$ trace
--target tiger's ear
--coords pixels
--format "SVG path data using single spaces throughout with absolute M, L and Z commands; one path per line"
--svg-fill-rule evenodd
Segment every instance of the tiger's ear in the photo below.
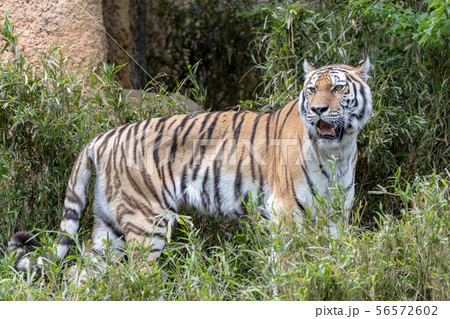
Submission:
M 303 63 L 303 67 L 305 76 L 305 79 L 309 73 L 317 69 L 317 66 L 310 62 L 305 58 Z
M 364 59 L 357 63 L 354 67 L 355 73 L 359 75 L 364 81 L 367 81 L 369 78 L 370 77 L 368 73 L 369 73 L 370 69 L 371 66 L 369 57 L 367 55 Z

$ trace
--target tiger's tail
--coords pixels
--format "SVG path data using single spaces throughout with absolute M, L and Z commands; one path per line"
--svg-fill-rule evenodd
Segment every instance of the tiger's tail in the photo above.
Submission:
M 58 260 L 63 259 L 66 255 L 79 227 L 79 221 L 86 202 L 86 192 L 92 173 L 94 167 L 91 152 L 91 143 L 88 143 L 78 156 L 72 170 L 67 187 L 63 210 L 63 214 L 59 230 L 56 241 L 56 251 Z M 17 252 L 15 263 L 17 268 L 25 271 L 30 269 L 35 271 L 42 270 L 43 265 L 45 265 L 47 258 L 40 257 L 32 261 L 27 256 L 25 250 L 25 246 L 36 246 L 37 242 L 33 234 L 26 232 L 19 232 L 12 236 L 8 244 L 8 250 L 12 253 Z
M 40 266 L 44 263 L 41 257 L 31 263 L 30 259 L 26 257 L 25 246 L 37 246 L 38 244 L 37 240 L 36 240 L 34 235 L 28 232 L 18 232 L 12 236 L 8 244 L 8 251 L 12 252 L 16 252 L 16 257 L 15 264 L 18 269 L 25 271 L 28 269 L 31 269 L 36 271 L 39 270 Z

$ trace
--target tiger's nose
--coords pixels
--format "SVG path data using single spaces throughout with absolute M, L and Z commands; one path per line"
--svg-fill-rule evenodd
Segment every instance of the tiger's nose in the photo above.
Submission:
M 318 115 L 320 115 L 325 112 L 329 109 L 329 106 L 325 105 L 316 105 L 311 107 L 312 111 Z

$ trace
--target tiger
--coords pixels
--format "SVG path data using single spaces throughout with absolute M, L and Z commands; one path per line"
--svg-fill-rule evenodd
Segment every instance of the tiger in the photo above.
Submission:
M 357 159 L 357 136 L 371 116 L 372 106 L 371 90 L 368 85 L 370 62 L 368 56 L 355 65 L 333 64 L 319 67 L 305 59 L 303 63 L 304 75 L 303 87 L 297 99 L 270 113 L 254 112 L 248 110 L 196 113 L 152 118 L 114 128 L 95 137 L 86 144 L 75 161 L 67 186 L 59 231 L 55 242 L 57 260 L 63 260 L 78 231 L 81 215 L 85 205 L 89 180 L 94 172 L 96 177 L 93 207 L 94 221 L 91 252 L 104 253 L 105 242 L 113 243 L 116 250 L 123 250 L 129 244 L 139 244 L 145 252 L 144 258 L 151 264 L 158 259 L 168 239 L 168 228 L 174 224 L 177 212 L 187 207 L 209 216 L 235 219 L 248 214 L 245 204 L 252 198 L 258 198 L 258 212 L 263 216 L 277 221 L 285 217 L 299 224 L 306 217 L 315 217 L 318 211 L 316 199 L 329 197 L 331 185 L 340 184 L 345 196 L 344 211 L 350 211 L 355 192 L 355 171 Z M 26 252 L 26 246 L 38 243 L 30 232 L 19 232 L 12 236 L 7 249 L 16 253 L 15 264 L 18 269 L 37 271 L 45 266 L 46 258 L 40 257 L 31 261 Z M 344 216 L 340 221 L 330 222 L 330 231 L 338 234 L 340 223 L 348 217 Z M 335 164 L 334 169 L 328 164 L 332 159 Z

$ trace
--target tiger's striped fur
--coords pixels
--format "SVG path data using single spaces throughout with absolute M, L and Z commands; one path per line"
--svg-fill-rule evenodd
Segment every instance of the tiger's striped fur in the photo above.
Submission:
M 86 202 L 86 191 L 92 172 L 96 173 L 94 212 L 93 250 L 102 252 L 104 239 L 112 240 L 118 249 L 135 240 L 140 244 L 150 248 L 149 261 L 158 258 L 165 244 L 167 226 L 175 221 L 172 212 L 177 212 L 181 207 L 188 206 L 208 215 L 236 218 L 246 213 L 243 203 L 251 195 L 261 194 L 262 214 L 270 217 L 286 215 L 300 222 L 305 211 L 315 214 L 314 198 L 330 196 L 328 190 L 333 177 L 346 191 L 346 209 L 350 208 L 354 193 L 354 180 L 357 155 L 357 135 L 370 116 L 372 105 L 370 90 L 366 82 L 370 64 L 367 58 L 355 66 L 331 65 L 319 68 L 305 60 L 305 83 L 298 99 L 268 115 L 248 111 L 234 112 L 218 112 L 184 115 L 177 115 L 149 119 L 115 128 L 101 134 L 90 141 L 79 154 L 68 183 L 59 234 L 57 240 L 57 256 L 60 260 L 67 254 L 72 238 L 77 232 L 82 211 Z M 33 265 L 24 255 L 24 247 L 32 236 L 24 232 L 13 235 L 8 249 L 18 252 L 17 267 L 26 270 Z M 326 161 L 337 158 L 334 176 Z

